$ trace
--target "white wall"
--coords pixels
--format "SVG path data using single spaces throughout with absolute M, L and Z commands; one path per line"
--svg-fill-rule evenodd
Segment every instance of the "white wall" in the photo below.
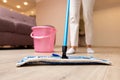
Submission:
M 94 39 L 93 44 L 95 46 L 107 46 L 120 47 L 120 35 L 119 37 L 120 31 L 120 5 L 115 6 L 115 4 L 119 4 L 117 2 L 113 5 L 110 1 L 110 4 L 109 1 L 105 1 L 105 5 L 102 0 L 100 0 L 102 1 L 98 0 L 98 3 L 97 0 L 95 1 L 97 2 L 95 6 L 94 17 L 94 36 L 93 41 Z M 37 9 L 36 13 L 37 17 L 37 25 L 47 25 L 47 24 L 55 26 L 55 27 L 57 30 L 57 41 L 56 45 L 62 45 L 64 29 L 65 14 L 66 4 L 66 0 L 44 0 L 42 1 L 38 3 L 37 2 L 37 6 L 36 10 Z M 115 0 L 116 1 L 120 1 L 119 0 Z M 113 0 L 112 2 L 114 2 L 114 0 Z M 100 2 L 101 4 L 99 4 Z M 105 6 L 102 6 L 103 5 Z
M 65 16 L 65 11 L 66 7 L 65 9 L 66 1 L 67 0 L 44 0 L 38 3 L 37 4 L 36 17 L 37 15 L 36 19 L 37 17 L 37 25 L 52 25 L 56 28 L 57 32 L 56 46 L 57 45 L 62 45 L 63 39 L 64 26 Z
M 93 40 L 95 46 L 111 46 L 120 47 L 120 7 L 115 7 L 111 8 L 105 9 L 95 11 L 94 14 L 94 40 L 93 38 L 94 42 Z

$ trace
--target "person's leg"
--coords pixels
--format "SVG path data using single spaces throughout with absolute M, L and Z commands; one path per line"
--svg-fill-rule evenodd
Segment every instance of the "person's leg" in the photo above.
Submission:
M 80 12 L 81 0 L 70 0 L 70 18 L 69 16 L 70 20 L 69 18 L 70 22 L 70 39 L 71 47 L 67 52 L 67 53 L 71 53 L 70 54 L 75 52 L 76 49 L 78 45 L 78 38 L 79 24 Z
M 87 47 L 87 52 L 90 53 L 94 53 L 94 52 L 91 47 L 92 47 L 92 42 L 93 30 L 92 32 L 93 28 L 93 11 L 95 0 L 82 0 L 83 8 L 83 15 L 85 23 L 85 35 Z

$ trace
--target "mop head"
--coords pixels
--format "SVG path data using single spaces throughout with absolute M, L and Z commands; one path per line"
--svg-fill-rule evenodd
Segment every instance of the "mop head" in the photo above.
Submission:
M 22 66 L 26 64 L 29 65 L 35 64 L 39 64 L 43 65 L 41 64 L 52 65 L 73 65 L 88 64 L 102 64 L 109 65 L 112 63 L 108 60 L 105 60 L 92 57 L 88 56 L 72 56 L 74 55 L 68 56 L 68 59 L 62 59 L 60 55 L 56 54 L 52 54 L 51 56 L 29 56 L 25 57 L 15 65 L 18 67 Z

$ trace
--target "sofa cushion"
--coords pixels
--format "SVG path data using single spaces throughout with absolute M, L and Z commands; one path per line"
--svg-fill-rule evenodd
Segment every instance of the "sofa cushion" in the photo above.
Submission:
M 10 17 L 14 20 L 15 24 L 16 22 L 20 22 L 25 23 L 29 25 L 36 25 L 35 22 L 35 18 L 34 17 L 30 17 L 22 14 L 20 14 L 16 12 L 13 12 L 12 10 L 11 15 Z
M 9 42 L 9 45 L 16 44 L 14 43 L 15 41 L 15 37 L 17 36 L 12 35 L 15 33 L 5 32 L 0 32 L 1 39 L 0 40 L 0 46 L 7 45 L 8 45 Z
M 36 24 L 36 22 L 34 21 L 36 21 L 34 17 L 32 17 L 24 16 L 23 18 L 23 22 L 24 22 L 33 26 L 37 25 Z
M 15 26 L 13 22 L 7 19 L 0 18 L 0 31 L 5 32 L 15 32 Z
M 18 45 L 33 45 L 33 40 L 30 36 L 18 34 L 14 33 L 6 32 L 0 32 L 1 39 L 0 40 L 0 46 L 9 45 L 15 46 Z
M 31 31 L 32 33 L 31 27 L 32 29 L 32 25 L 24 24 L 26 23 L 21 23 L 17 22 L 15 25 L 16 29 L 15 27 L 15 32 L 20 34 L 29 35 L 30 35 Z
M 33 45 L 33 39 L 28 35 L 15 34 L 13 35 L 17 37 L 15 37 L 15 42 L 13 42 L 17 45 Z

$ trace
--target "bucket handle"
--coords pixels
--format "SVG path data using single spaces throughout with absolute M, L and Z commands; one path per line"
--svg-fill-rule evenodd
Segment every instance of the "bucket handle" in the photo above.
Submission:
M 32 33 L 29 35 L 33 38 L 38 39 L 48 38 L 50 36 L 33 36 L 33 33 Z

